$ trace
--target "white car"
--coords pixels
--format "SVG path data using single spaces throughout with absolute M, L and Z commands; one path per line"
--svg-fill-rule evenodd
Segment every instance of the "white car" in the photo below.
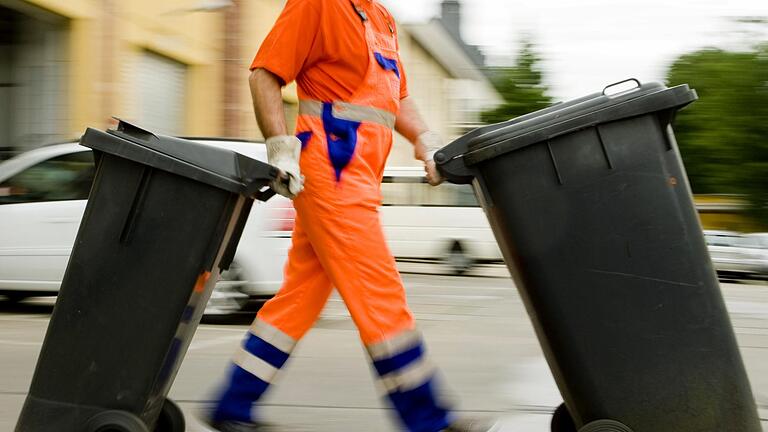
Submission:
M 707 245 L 713 265 L 719 276 L 724 278 L 757 279 L 768 280 L 768 233 L 757 233 L 745 234 L 729 231 L 708 231 L 704 231 Z
M 391 251 L 397 260 L 432 261 L 444 263 L 455 274 L 463 274 L 479 263 L 494 263 L 503 261 L 502 255 L 483 209 L 479 204 L 470 185 L 458 185 L 445 183 L 437 187 L 428 186 L 423 168 L 405 167 L 401 168 L 391 167 L 385 169 L 382 186 L 383 205 L 380 211 L 384 231 Z
M 12 300 L 19 300 L 31 296 L 57 295 L 86 204 L 94 172 L 94 162 L 91 150 L 76 143 L 47 146 L 29 151 L 0 164 L 0 294 Z M 221 315 L 239 312 L 253 298 L 269 298 L 280 288 L 295 214 L 290 200 L 277 195 L 265 203 L 257 202 L 253 207 L 230 269 L 222 274 L 205 311 L 206 315 Z M 195 141 L 205 144 L 229 149 L 262 161 L 266 161 L 266 150 L 263 143 L 201 139 Z
M 734 248 L 735 252 L 740 262 L 743 276 L 750 279 L 764 280 L 768 281 L 768 233 L 750 233 L 742 235 L 735 243 Z

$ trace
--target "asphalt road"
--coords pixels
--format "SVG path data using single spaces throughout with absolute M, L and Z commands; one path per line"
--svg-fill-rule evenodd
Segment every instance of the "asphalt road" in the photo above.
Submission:
M 487 268 L 475 273 L 480 277 L 457 277 L 429 274 L 407 273 L 403 275 L 408 291 L 409 301 L 427 341 L 428 347 L 461 411 L 502 418 L 502 431 L 547 431 L 550 415 L 560 398 L 546 365 L 521 301 L 503 268 Z M 364 353 L 345 307 L 338 297 L 333 296 L 316 326 L 300 344 L 266 399 L 261 412 L 266 419 L 298 429 L 319 432 L 379 432 L 399 430 L 391 418 L 391 412 L 378 397 Z M 52 307 L 50 300 L 36 300 L 16 307 L 0 301 L 0 431 L 12 431 L 27 391 Z M 195 413 L 205 409 L 223 375 L 229 357 L 235 350 L 247 327 L 246 322 L 200 326 L 170 394 L 188 414 L 188 431 L 207 431 L 194 419 Z M 764 423 L 764 430 L 768 431 L 768 285 L 723 284 L 724 293 Z M 405 264 L 402 269 L 409 271 L 435 270 L 423 265 Z

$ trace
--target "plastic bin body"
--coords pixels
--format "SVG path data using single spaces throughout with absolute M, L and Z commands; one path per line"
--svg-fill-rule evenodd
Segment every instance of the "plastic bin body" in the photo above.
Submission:
M 471 178 L 531 318 L 553 375 L 577 428 L 603 419 L 616 420 L 636 432 L 720 431 L 757 432 L 761 430 L 752 393 L 708 253 L 681 159 L 669 124 L 676 109 L 696 98 L 694 92 L 686 103 L 684 89 L 646 85 L 636 91 L 635 98 L 645 97 L 640 109 L 628 109 L 625 103 L 598 94 L 527 116 L 527 120 L 492 126 L 465 137 L 443 149 L 441 169 L 454 181 L 466 182 Z M 483 145 L 483 137 L 494 137 L 496 150 Z M 677 89 L 678 99 L 657 100 Z M 607 120 L 589 116 L 600 110 Z M 632 112 L 627 118 L 612 111 Z
M 152 430 L 220 272 L 229 265 L 253 201 L 235 182 L 225 186 L 226 179 L 211 177 L 206 182 L 173 172 L 181 171 L 191 175 L 197 170 L 204 176 L 212 174 L 203 168 L 136 144 L 110 134 L 89 130 L 83 140 L 84 145 L 94 147 L 97 169 L 91 192 L 41 352 L 28 397 L 15 430 L 25 432 L 48 431 L 82 431 L 93 416 L 107 410 L 122 410 L 135 414 Z M 251 161 L 248 165 L 257 179 L 249 184 L 265 185 L 275 173 L 268 165 Z M 226 160 L 234 155 L 215 149 Z M 166 144 L 178 146 L 185 143 L 175 140 Z

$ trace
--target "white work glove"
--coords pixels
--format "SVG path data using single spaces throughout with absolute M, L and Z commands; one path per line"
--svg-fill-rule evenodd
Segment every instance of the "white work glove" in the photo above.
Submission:
M 430 131 L 426 131 L 417 138 L 415 145 L 415 157 L 425 163 L 426 178 L 430 185 L 435 186 L 439 185 L 444 180 L 437 169 L 433 157 L 436 152 L 444 146 L 441 138 L 436 132 Z
M 272 181 L 270 185 L 277 193 L 286 197 L 292 199 L 303 190 L 303 177 L 300 172 L 299 163 L 301 148 L 301 142 L 296 136 L 282 135 L 269 137 L 266 141 L 268 163 L 278 168 L 280 171 L 278 178 Z

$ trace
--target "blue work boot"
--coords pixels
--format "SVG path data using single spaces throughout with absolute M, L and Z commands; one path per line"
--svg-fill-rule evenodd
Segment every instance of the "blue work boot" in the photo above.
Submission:
M 274 377 L 287 361 L 296 341 L 269 324 L 257 318 L 254 322 L 245 338 L 241 347 L 233 356 L 228 378 L 223 389 L 217 399 L 211 413 L 209 424 L 221 431 L 264 431 L 277 430 L 273 427 L 258 420 L 253 411 L 258 401 L 268 389 Z

